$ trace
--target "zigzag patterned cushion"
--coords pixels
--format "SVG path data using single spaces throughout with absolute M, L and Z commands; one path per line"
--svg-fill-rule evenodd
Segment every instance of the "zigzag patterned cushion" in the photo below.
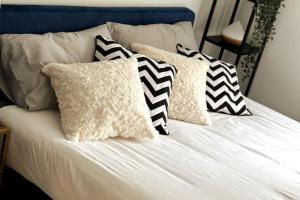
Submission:
M 207 79 L 206 98 L 208 111 L 215 112 L 223 113 L 233 115 L 248 116 L 252 115 L 247 106 L 243 96 L 240 90 L 236 68 L 234 65 L 224 62 L 200 53 L 200 52 L 182 47 L 179 43 L 177 46 L 177 52 L 182 55 L 189 57 L 195 58 L 209 63 L 210 67 L 207 74 Z
M 140 54 L 136 54 L 128 50 L 119 44 L 112 40 L 103 37 L 99 35 L 96 38 L 96 48 L 94 61 L 111 60 L 121 58 L 125 58 L 136 57 L 138 61 L 138 69 L 144 92 L 145 99 L 150 111 L 150 113 L 153 125 L 160 134 L 165 135 L 169 134 L 167 127 L 167 116 L 169 102 L 169 98 L 174 80 L 176 75 L 177 71 L 175 67 L 164 62 L 152 59 Z

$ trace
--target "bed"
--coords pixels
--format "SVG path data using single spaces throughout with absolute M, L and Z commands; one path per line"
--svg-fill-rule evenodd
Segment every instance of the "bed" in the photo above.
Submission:
M 251 100 L 246 99 L 253 116 L 249 117 L 232 116 L 214 113 L 209 113 L 214 122 L 212 126 L 206 127 L 173 120 L 169 120 L 168 124 L 171 134 L 151 143 L 120 139 L 107 140 L 103 142 L 92 142 L 76 143 L 66 140 L 62 133 L 59 114 L 57 110 L 49 110 L 34 112 L 29 112 L 14 105 L 7 106 L 0 108 L 0 121 L 10 128 L 12 132 L 8 152 L 7 165 L 40 188 L 49 196 L 54 199 L 154 199 L 182 199 L 229 200 L 235 199 L 252 200 L 295 200 L 300 199 L 300 127 L 299 123 Z M 41 33 L 49 31 L 71 31 L 94 26 L 110 20 L 131 24 L 172 23 L 185 20 L 194 21 L 194 13 L 185 8 L 91 8 L 36 6 L 3 6 L 0 17 L 1 26 L 0 33 Z M 2 23 L 7 19 L 10 23 Z
M 116 140 L 108 140 L 104 142 L 75 143 L 67 141 L 63 136 L 58 112 L 53 110 L 36 112 L 31 113 L 15 106 L 4 107 L 0 111 L 0 120 L 12 128 L 11 138 L 9 147 L 7 165 L 41 188 L 45 192 L 54 199 L 94 199 L 98 197 L 102 199 L 242 199 L 300 199 L 300 162 L 299 158 L 300 146 L 299 132 L 300 125 L 294 121 L 250 100 L 247 100 L 255 116 L 249 118 L 231 117 L 219 114 L 212 114 L 215 124 L 208 128 L 177 121 L 170 120 L 169 125 L 172 134 L 167 137 L 162 137 L 154 143 L 142 143 L 120 139 Z

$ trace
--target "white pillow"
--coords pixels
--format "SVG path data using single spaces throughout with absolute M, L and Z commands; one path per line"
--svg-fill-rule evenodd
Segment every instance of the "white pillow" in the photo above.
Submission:
M 159 135 L 152 125 L 148 108 L 144 99 L 144 95 L 138 72 L 138 63 L 135 57 L 130 59 L 120 59 L 112 61 L 78 64 L 48 64 L 41 70 L 50 77 L 52 86 L 55 91 L 59 104 L 63 130 L 68 139 L 75 141 L 85 141 L 98 140 L 120 136 L 127 138 L 131 137 L 140 138 L 148 137 L 153 139 Z
M 117 42 L 126 48 L 129 48 L 132 43 L 140 43 L 153 46 L 162 49 L 176 53 L 177 52 L 176 45 L 179 43 L 191 49 L 198 49 L 193 30 L 192 23 L 188 21 L 180 22 L 173 24 L 160 24 L 140 25 L 136 26 L 117 23 L 109 22 L 108 21 L 107 25 L 110 31 L 112 38 Z
M 132 45 L 132 49 L 137 52 L 156 59 L 162 60 L 166 62 L 175 66 L 177 70 L 177 73 L 172 92 L 170 98 L 169 113 L 169 117 L 175 119 L 185 121 L 191 123 L 203 125 L 210 125 L 211 121 L 209 115 L 207 111 L 206 100 L 206 74 L 209 68 L 208 64 L 202 61 L 196 59 L 190 58 L 177 54 L 158 49 L 153 47 L 135 43 Z
M 50 63 L 63 63 L 67 64 L 92 62 L 93 60 L 95 48 L 95 39 L 96 35 L 102 35 L 109 38 L 111 37 L 106 24 L 76 32 L 65 32 L 38 34 L 6 34 L 0 35 L 0 87 L 6 95 L 18 105 L 29 110 L 34 111 L 53 108 L 56 108 L 57 104 L 54 92 L 47 77 L 40 73 L 43 66 Z

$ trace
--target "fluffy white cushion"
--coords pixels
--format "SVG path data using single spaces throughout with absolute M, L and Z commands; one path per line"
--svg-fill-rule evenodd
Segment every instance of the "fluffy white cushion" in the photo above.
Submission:
M 55 91 L 59 104 L 63 130 L 68 139 L 75 141 L 87 141 L 105 139 L 109 137 L 121 136 L 127 138 L 131 137 L 142 138 L 144 137 L 153 138 L 159 135 L 152 125 L 148 108 L 144 99 L 142 86 L 139 78 L 138 69 L 138 64 L 136 58 L 130 59 L 120 59 L 112 61 L 108 61 L 80 64 L 49 64 L 44 67 L 42 71 L 51 78 L 51 84 Z
M 132 49 L 137 52 L 153 58 L 162 60 L 166 62 L 175 66 L 178 72 L 174 83 L 172 92 L 170 98 L 169 113 L 169 117 L 175 119 L 185 121 L 191 123 L 203 125 L 210 125 L 211 121 L 207 110 L 205 94 L 206 90 L 206 74 L 209 67 L 210 66 L 206 63 L 192 58 L 188 58 L 181 55 L 169 52 L 152 47 L 136 43 L 132 44 Z

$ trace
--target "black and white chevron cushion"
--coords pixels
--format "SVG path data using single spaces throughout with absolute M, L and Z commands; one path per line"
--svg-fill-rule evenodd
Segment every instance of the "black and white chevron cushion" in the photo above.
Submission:
M 206 98 L 208 111 L 215 112 L 223 113 L 233 115 L 247 116 L 252 115 L 247 106 L 243 96 L 240 90 L 236 68 L 234 65 L 221 61 L 209 56 L 200 53 L 200 52 L 182 47 L 179 43 L 177 46 L 177 52 L 182 55 L 194 58 L 208 62 L 210 68 L 207 73 L 207 79 Z
M 96 48 L 94 61 L 98 61 L 109 60 L 121 58 L 129 58 L 135 56 L 138 61 L 138 69 L 144 92 L 145 99 L 150 111 L 150 115 L 152 120 L 153 125 L 160 134 L 166 135 L 170 134 L 167 128 L 167 116 L 169 102 L 169 98 L 174 80 L 176 75 L 177 71 L 175 67 L 164 62 L 152 59 L 140 54 L 136 54 L 125 48 L 119 44 L 112 40 L 103 37 L 100 35 L 96 37 Z

